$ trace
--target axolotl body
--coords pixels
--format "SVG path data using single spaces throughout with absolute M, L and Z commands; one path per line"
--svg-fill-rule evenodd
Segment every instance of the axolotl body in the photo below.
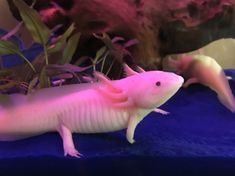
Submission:
M 153 111 L 165 114 L 168 112 L 156 108 L 164 103 L 177 92 L 183 83 L 183 78 L 173 73 L 158 71 L 150 71 L 139 73 L 134 71 L 125 64 L 125 69 L 128 77 L 118 80 L 112 81 L 100 73 L 96 72 L 95 75 L 99 82 L 74 85 L 69 85 L 58 87 L 42 89 L 35 92 L 27 96 L 23 95 L 15 94 L 8 96 L 2 96 L 1 102 L 0 119 L 0 140 L 5 141 L 9 141 L 16 140 L 49 132 L 58 131 L 63 141 L 64 154 L 77 157 L 81 155 L 75 148 L 72 137 L 72 133 L 99 133 L 116 131 L 127 128 L 126 137 L 130 143 L 134 143 L 134 131 L 139 122 L 148 114 Z
M 176 59 L 169 58 L 168 62 L 169 66 L 176 69 L 177 73 L 183 76 L 186 80 L 186 81 L 182 87 L 186 87 L 194 83 L 200 83 L 208 87 L 217 93 L 218 97 L 218 98 L 223 105 L 228 108 L 231 112 L 235 112 L 235 100 L 230 87 L 229 84 L 228 80 L 221 66 L 212 58 L 208 56 L 204 55 L 182 55 L 182 57 L 176 60 Z

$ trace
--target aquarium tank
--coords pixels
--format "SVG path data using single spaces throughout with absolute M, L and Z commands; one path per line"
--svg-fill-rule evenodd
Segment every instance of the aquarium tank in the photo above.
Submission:
M 235 0 L 230 0 L 64 0 L 0 0 L 0 164 L 1 175 L 29 174 L 50 175 L 139 175 L 235 175 L 235 39 Z

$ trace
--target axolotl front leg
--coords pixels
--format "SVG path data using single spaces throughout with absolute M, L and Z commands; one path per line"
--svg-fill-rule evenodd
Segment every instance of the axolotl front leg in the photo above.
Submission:
M 72 134 L 70 130 L 71 129 L 68 129 L 65 125 L 61 124 L 58 129 L 58 131 L 63 141 L 64 156 L 70 155 L 71 156 L 79 158 L 83 155 L 77 151 L 74 145 L 74 143 L 72 138 Z
M 127 130 L 126 134 L 126 138 L 129 143 L 133 144 L 135 142 L 134 138 L 134 134 L 136 127 L 140 121 L 141 120 L 139 120 L 134 116 L 130 116 L 129 119 Z
M 130 113 L 127 129 L 126 134 L 126 138 L 129 143 L 133 144 L 135 142 L 134 137 L 135 130 L 138 124 L 143 120 L 145 116 L 144 116 L 140 114 L 136 113 L 137 114 L 133 114 L 131 115 Z
M 134 137 L 134 133 L 137 126 L 143 119 L 146 116 L 140 115 L 138 115 L 138 113 L 135 115 L 130 115 L 127 129 L 126 134 L 126 138 L 129 143 L 133 144 L 135 142 Z M 163 115 L 167 115 L 170 113 L 168 112 L 158 108 L 157 108 L 152 111 L 159 113 Z
M 163 115 L 167 115 L 171 113 L 166 111 L 165 111 L 159 108 L 155 108 L 153 111 L 157 113 L 159 113 Z
M 183 84 L 184 89 L 185 88 L 186 88 L 190 85 L 195 83 L 199 83 L 199 82 L 198 78 L 194 77 L 190 78 Z

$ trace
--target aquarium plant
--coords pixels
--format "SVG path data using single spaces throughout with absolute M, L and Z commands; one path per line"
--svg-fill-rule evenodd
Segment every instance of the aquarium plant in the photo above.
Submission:
M 76 31 L 74 23 L 71 24 L 65 32 L 60 35 L 56 35 L 55 33 L 61 26 L 59 25 L 52 29 L 50 29 L 43 22 L 37 11 L 33 9 L 34 3 L 29 7 L 23 0 L 13 0 L 14 4 L 18 9 L 22 20 L 15 28 L 1 36 L 0 43 L 0 51 L 2 63 L 0 73 L 0 89 L 2 93 L 16 92 L 29 93 L 36 89 L 59 85 L 84 82 L 93 80 L 92 76 L 92 72 L 97 70 L 107 75 L 108 75 L 116 62 L 123 63 L 123 58 L 126 56 L 132 57 L 131 53 L 126 49 L 129 47 L 138 43 L 135 39 L 126 41 L 121 37 L 113 37 L 112 39 L 105 33 L 97 34 L 93 34 L 93 37 L 100 40 L 104 43 L 104 46 L 99 49 L 94 57 L 84 56 L 78 58 L 74 58 L 74 55 L 77 49 L 81 33 Z M 23 24 L 26 27 L 32 37 L 34 44 L 27 50 L 30 51 L 36 44 L 37 48 L 37 53 L 33 56 L 27 57 L 27 51 L 22 50 L 22 46 L 13 41 L 12 39 Z M 22 64 L 11 66 L 6 66 L 14 56 L 23 61 Z M 121 74 L 120 69 L 118 74 Z

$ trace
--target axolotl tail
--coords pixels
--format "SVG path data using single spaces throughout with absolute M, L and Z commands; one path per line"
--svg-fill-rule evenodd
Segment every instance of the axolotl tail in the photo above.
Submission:
M 231 103 L 228 104 L 227 107 L 230 111 L 234 113 L 235 111 L 235 99 L 233 96 L 231 99 Z
M 218 95 L 218 98 L 222 104 L 226 107 L 233 113 L 235 112 L 235 99 L 232 93 L 228 96 Z

